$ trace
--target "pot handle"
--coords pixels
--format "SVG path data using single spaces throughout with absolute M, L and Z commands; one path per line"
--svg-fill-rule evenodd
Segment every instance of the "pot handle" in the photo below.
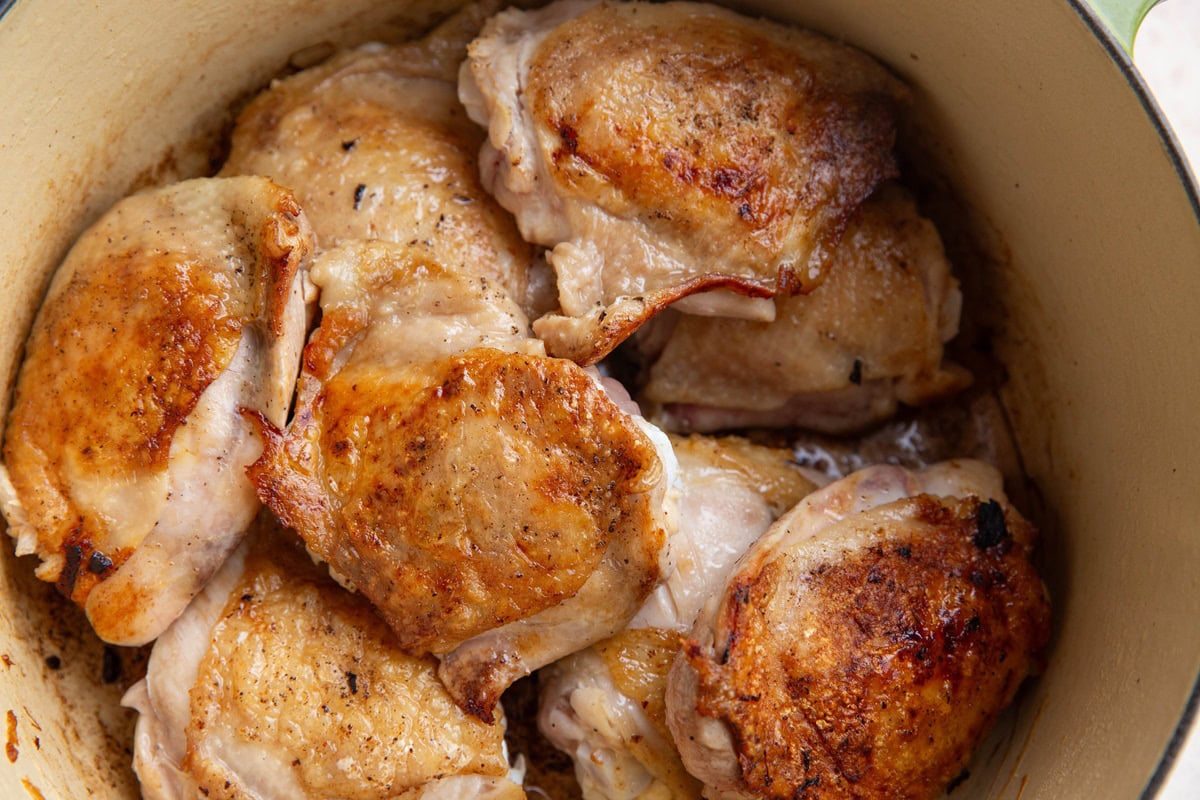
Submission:
M 1148 11 L 1162 0 L 1086 0 L 1086 4 L 1091 8 L 1126 52 L 1131 54 L 1136 33 Z

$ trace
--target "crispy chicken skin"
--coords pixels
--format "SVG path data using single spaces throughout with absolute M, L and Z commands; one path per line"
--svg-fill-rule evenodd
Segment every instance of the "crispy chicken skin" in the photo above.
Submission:
M 623 632 L 543 669 L 539 727 L 553 744 L 573 757 L 584 800 L 631 800 L 635 798 L 699 798 L 702 785 L 686 772 L 667 728 L 664 707 L 668 670 L 703 601 L 722 588 L 738 557 L 784 512 L 815 488 L 790 461 L 790 451 L 755 445 L 742 438 L 671 437 L 679 468 L 679 529 L 670 542 L 674 568 Z
M 705 782 L 709 796 L 727 798 L 932 798 L 960 771 L 979 741 L 1025 677 L 1038 671 L 1051 628 L 1047 593 L 1029 560 L 1036 532 L 1005 499 L 998 472 L 981 462 L 952 461 L 915 473 L 891 466 L 868 467 L 813 494 L 777 521 L 738 564 L 725 589 L 706 606 L 668 677 L 667 719 L 688 770 Z
M 456 95 L 456 75 L 468 42 L 497 3 L 472 4 L 423 40 L 398 46 L 368 45 L 274 83 L 242 112 L 232 135 L 231 152 L 221 174 L 262 174 L 293 190 L 309 216 L 321 248 L 331 248 L 344 241 L 380 239 L 427 248 L 431 258 L 448 267 L 497 280 L 519 301 L 525 300 L 532 249 L 520 236 L 512 219 L 480 186 L 477 158 L 484 134 L 468 119 Z
M 777 315 L 773 323 L 711 318 L 669 313 L 650 323 L 670 331 L 648 331 L 644 341 L 660 348 L 642 395 L 647 402 L 663 405 L 662 421 L 669 428 L 686 431 L 758 426 L 797 426 L 828 433 L 850 433 L 892 416 L 899 402 L 918 406 L 965 388 L 971 377 L 962 367 L 943 361 L 943 344 L 957 333 L 962 298 L 934 226 L 919 215 L 911 198 L 900 187 L 888 185 L 863 204 L 852 219 L 839 246 L 833 251 L 827 280 L 809 295 L 776 298 Z
M 289 798 L 379 800 L 478 797 L 509 800 L 525 797 L 521 787 L 509 777 L 502 719 L 490 725 L 468 716 L 455 705 L 436 676 L 436 661 L 406 655 L 366 600 L 344 591 L 306 557 L 301 544 L 264 516 L 260 527 L 155 645 L 145 679 L 131 688 L 123 702 L 140 712 L 135 739 L 135 765 L 146 800 Z
M 668 520 L 664 509 L 668 471 L 644 423 L 618 408 L 595 378 L 571 362 L 541 355 L 541 343 L 528 337 L 520 312 L 501 290 L 482 279 L 469 279 L 427 260 L 424 250 L 374 243 L 342 246 L 317 258 L 311 274 L 322 291 L 323 320 L 306 350 L 297 414 L 287 433 L 264 426 L 267 443 L 262 457 L 249 471 L 261 497 L 344 582 L 355 587 L 374 603 L 408 653 L 441 657 L 440 675 L 460 705 L 487 721 L 503 688 L 532 670 L 621 629 L 659 580 Z
M 471 46 L 460 79 L 460 96 L 473 119 L 489 128 L 481 159 L 484 183 L 515 216 L 525 239 L 553 248 L 548 256 L 557 274 L 561 313 L 544 316 L 533 326 L 552 354 L 587 363 L 596 362 L 646 320 L 671 303 L 699 292 L 710 293 L 683 303 L 692 312 L 770 319 L 770 296 L 811 291 L 824 277 L 826 253 L 836 244 L 851 213 L 879 182 L 897 174 L 892 154 L 896 111 L 907 90 L 878 64 L 857 51 L 814 34 L 742 16 L 707 4 L 563 0 L 537 11 L 508 10 L 492 18 Z
M 198 179 L 123 199 L 81 236 L 56 274 L 29 339 L 4 440 L 7 480 L 0 469 L 0 498 L 19 554 L 35 553 L 43 560 L 36 573 L 83 607 L 99 636 L 113 643 L 135 645 L 151 641 L 169 625 L 233 549 L 259 506 L 243 468 L 257 458 L 261 447 L 237 409 L 248 406 L 276 425 L 284 421 L 292 396 L 304 338 L 306 281 L 301 268 L 313 244 L 309 225 L 291 193 L 263 178 Z

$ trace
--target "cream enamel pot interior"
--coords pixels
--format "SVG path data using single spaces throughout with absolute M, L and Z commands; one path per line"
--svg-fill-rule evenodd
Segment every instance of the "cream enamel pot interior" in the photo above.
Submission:
M 995 278 L 994 301 L 1005 319 L 996 345 L 1010 375 L 1004 393 L 1026 468 L 1042 498 L 1043 558 L 1055 605 L 1056 633 L 1048 672 L 1023 692 L 1018 707 L 980 752 L 956 798 L 1122 798 L 1155 794 L 1193 713 L 1200 654 L 1200 375 L 1200 209 L 1186 169 L 1116 41 L 1080 0 L 1011 0 L 1002 4 L 947 0 L 756 0 L 742 8 L 814 27 L 880 57 L 915 86 L 922 141 L 975 215 L 999 234 L 1008 262 Z M 208 150 L 234 104 L 293 61 L 319 58 L 322 45 L 399 37 L 424 25 L 447 5 L 427 0 L 284 0 L 177 2 L 17 0 L 0 22 L 0 408 L 5 414 L 24 337 L 54 268 L 80 230 L 131 188 L 208 170 Z M 0 797 L 136 797 L 136 783 L 127 764 L 132 715 L 116 706 L 142 655 L 107 650 L 83 629 L 84 619 L 33 578 L 31 559 L 17 560 L 6 538 L 0 551 L 0 710 L 6 714 L 6 758 L 0 761 Z

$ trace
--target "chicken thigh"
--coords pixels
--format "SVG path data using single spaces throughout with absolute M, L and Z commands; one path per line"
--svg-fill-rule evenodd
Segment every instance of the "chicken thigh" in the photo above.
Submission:
M 294 389 L 305 332 L 307 284 L 302 267 L 313 243 L 309 225 L 292 195 L 265 178 L 192 180 L 122 200 L 82 236 L 57 272 L 28 341 L 4 442 L 5 473 L 0 469 L 0 499 L 19 554 L 36 553 L 42 561 L 36 573 L 83 607 L 97 633 L 107 641 L 134 646 L 154 639 L 176 618 L 236 545 L 259 506 L 244 470 L 262 451 L 238 408 L 251 408 L 276 425 L 284 422 Z
M 701 785 L 685 771 L 666 725 L 665 700 L 668 670 L 703 601 L 722 588 L 737 558 L 784 512 L 815 488 L 790 461 L 790 452 L 758 446 L 737 438 L 714 439 L 696 436 L 672 440 L 680 469 L 679 531 L 671 540 L 674 570 L 654 592 L 625 631 L 543 669 L 539 727 L 550 742 L 573 757 L 585 800 L 632 800 L 636 798 L 699 798 Z
M 998 471 L 980 462 L 952 460 L 915 474 L 893 466 L 869 466 L 810 495 L 773 525 L 739 563 L 725 588 L 707 603 L 668 676 L 667 721 L 689 771 L 705 783 L 708 796 L 726 798 L 932 798 L 962 769 L 974 748 L 1026 676 L 1038 671 L 1051 628 L 1047 592 L 1029 560 L 1036 532 L 1006 501 Z
M 488 725 L 460 711 L 436 677 L 436 661 L 406 655 L 366 601 L 345 591 L 311 563 L 297 540 L 271 528 L 275 523 L 264 516 L 261 526 L 154 646 L 145 679 L 131 688 L 123 703 L 140 711 L 135 736 L 134 764 L 146 800 L 241 799 L 341 800 L 450 799 L 473 797 L 512 800 L 525 797 L 518 778 L 514 781 L 505 750 L 503 720 Z
M 774 323 L 708 318 L 668 312 L 651 323 L 642 340 L 662 350 L 654 360 L 642 396 L 647 402 L 663 405 L 663 422 L 670 429 L 704 431 L 753 426 L 797 426 L 828 433 L 850 433 L 894 415 L 897 402 L 918 406 L 965 388 L 971 377 L 962 367 L 943 361 L 943 345 L 957 333 L 962 298 L 934 226 L 919 215 L 910 197 L 898 186 L 886 186 L 861 206 L 831 257 L 828 277 L 812 294 L 775 298 L 777 313 Z
M 344 241 L 381 239 L 428 249 L 430 258 L 446 266 L 499 281 L 518 302 L 525 302 L 532 248 L 520 238 L 513 220 L 480 186 L 477 156 L 484 135 L 467 117 L 456 96 L 456 75 L 468 42 L 497 3 L 471 4 L 423 40 L 396 46 L 370 45 L 339 54 L 327 62 L 278 81 L 246 107 L 233 130 L 231 152 L 221 174 L 262 174 L 293 190 L 309 216 L 321 248 L 331 248 Z
M 615 405 L 596 378 L 571 362 L 544 357 L 540 341 L 529 338 L 521 312 L 498 287 L 481 278 L 468 278 L 427 259 L 427 251 L 377 242 L 340 246 L 315 260 L 312 275 L 322 292 L 323 321 L 306 349 L 296 418 L 286 434 L 267 425 L 265 454 L 250 470 L 261 497 L 347 585 L 355 587 L 374 603 L 407 652 L 441 658 L 440 675 L 461 707 L 488 721 L 498 696 L 512 681 L 547 663 L 620 630 L 660 579 L 668 522 L 666 504 L 672 457 L 665 437 Z
M 771 295 L 810 291 L 822 280 L 827 252 L 835 246 L 851 213 L 880 181 L 897 174 L 892 153 L 897 109 L 907 90 L 881 66 L 863 54 L 818 35 L 747 17 L 707 4 L 562 0 L 535 11 L 508 10 L 492 18 L 470 47 L 460 80 L 460 96 L 472 118 L 489 129 L 480 159 L 484 183 L 516 217 L 524 238 L 553 249 L 548 256 L 557 274 L 560 312 L 540 318 L 533 327 L 552 353 L 584 363 L 596 362 L 652 315 L 673 302 L 692 312 L 761 319 L 772 316 Z

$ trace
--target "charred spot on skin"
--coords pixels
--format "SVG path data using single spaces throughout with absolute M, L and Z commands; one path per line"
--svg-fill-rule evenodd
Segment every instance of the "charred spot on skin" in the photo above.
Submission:
M 352 695 L 356 695 L 358 691 L 358 677 L 356 673 L 347 671 L 346 674 L 348 686 Z
M 862 381 L 862 361 L 859 359 L 855 359 L 849 377 L 850 382 L 855 385 L 861 385 Z
M 83 556 L 83 549 L 81 545 L 70 545 L 65 550 L 65 563 L 56 586 L 64 596 L 70 598 L 73 594 Z
M 367 185 L 359 183 L 354 190 L 354 197 L 353 206 L 354 210 L 359 210 L 361 203 L 366 191 Z
M 578 150 L 578 135 L 576 130 L 571 126 L 564 123 L 559 126 L 559 135 L 568 153 L 575 155 Z
M 48 668 L 54 672 L 62 668 L 62 662 L 60 657 L 52 654 L 45 658 L 45 663 Z
M 999 503 L 992 498 L 986 502 L 979 505 L 976 517 L 976 530 L 973 540 L 976 547 L 983 550 L 996 546 L 1005 540 L 1008 534 L 1004 512 Z
M 109 571 L 113 566 L 113 560 L 99 551 L 94 551 L 88 561 L 87 568 L 90 573 L 97 575 L 103 575 Z
M 895 548 L 895 553 L 901 557 L 909 560 L 912 556 L 911 548 L 907 545 L 903 545 Z
M 467 699 L 464 710 L 467 714 L 476 718 L 486 724 L 490 725 L 494 723 L 494 703 L 490 708 L 485 698 L 472 697 Z

